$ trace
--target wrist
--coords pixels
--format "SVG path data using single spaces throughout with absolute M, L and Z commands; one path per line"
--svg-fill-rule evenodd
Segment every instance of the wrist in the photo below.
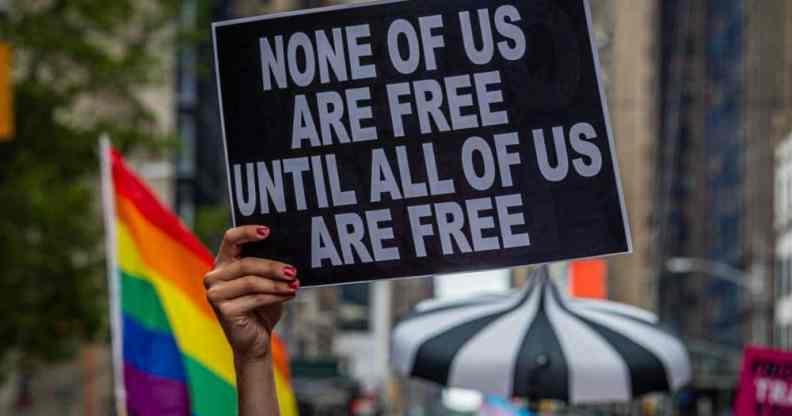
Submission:
M 243 370 L 249 368 L 258 368 L 264 366 L 268 366 L 272 364 L 271 354 L 267 353 L 267 354 L 256 355 L 240 354 L 234 353 L 234 364 L 237 371 Z
M 235 356 L 234 360 L 236 369 L 237 389 L 240 416 L 267 415 L 278 415 L 278 404 L 271 355 L 267 354 L 263 356 Z

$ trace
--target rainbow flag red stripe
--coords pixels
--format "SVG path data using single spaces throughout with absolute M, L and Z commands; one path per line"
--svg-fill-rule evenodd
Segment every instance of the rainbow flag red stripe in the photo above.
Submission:
M 148 188 L 126 165 L 118 152 L 104 145 L 103 154 L 105 168 L 104 189 L 110 247 L 109 253 L 116 378 L 121 411 L 134 415 L 232 415 L 237 413 L 234 367 L 231 350 L 205 296 L 201 277 L 212 267 L 212 255 L 175 215 L 162 205 Z M 284 345 L 274 337 L 273 346 L 277 387 L 283 416 L 297 415 L 296 407 L 288 376 L 288 361 Z

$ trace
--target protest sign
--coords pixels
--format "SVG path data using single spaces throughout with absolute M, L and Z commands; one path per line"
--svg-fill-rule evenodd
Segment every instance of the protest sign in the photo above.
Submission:
M 735 414 L 740 416 L 751 415 L 792 415 L 792 353 L 770 349 L 750 346 L 745 349 L 743 360 L 738 393 L 735 405 Z
M 299 268 L 302 284 L 308 286 L 489 269 L 628 252 L 630 243 L 615 157 L 590 29 L 590 12 L 584 0 L 426 0 L 380 2 L 276 14 L 213 24 L 216 69 L 234 225 L 265 224 L 274 230 L 269 240 L 248 247 L 246 254 L 288 262 Z

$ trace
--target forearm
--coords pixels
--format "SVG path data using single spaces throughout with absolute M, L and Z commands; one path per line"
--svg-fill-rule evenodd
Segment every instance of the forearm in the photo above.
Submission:
M 279 416 L 279 411 L 271 356 L 267 356 L 266 359 L 244 362 L 237 360 L 235 363 L 237 379 L 239 416 Z

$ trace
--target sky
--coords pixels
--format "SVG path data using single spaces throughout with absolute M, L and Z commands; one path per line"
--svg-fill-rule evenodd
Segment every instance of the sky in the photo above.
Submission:
M 483 272 L 452 274 L 454 275 L 442 275 L 435 277 L 435 296 L 439 299 L 458 299 L 472 296 L 484 293 L 493 293 L 504 292 L 508 290 L 510 286 L 509 278 L 511 273 L 509 269 L 496 270 Z

